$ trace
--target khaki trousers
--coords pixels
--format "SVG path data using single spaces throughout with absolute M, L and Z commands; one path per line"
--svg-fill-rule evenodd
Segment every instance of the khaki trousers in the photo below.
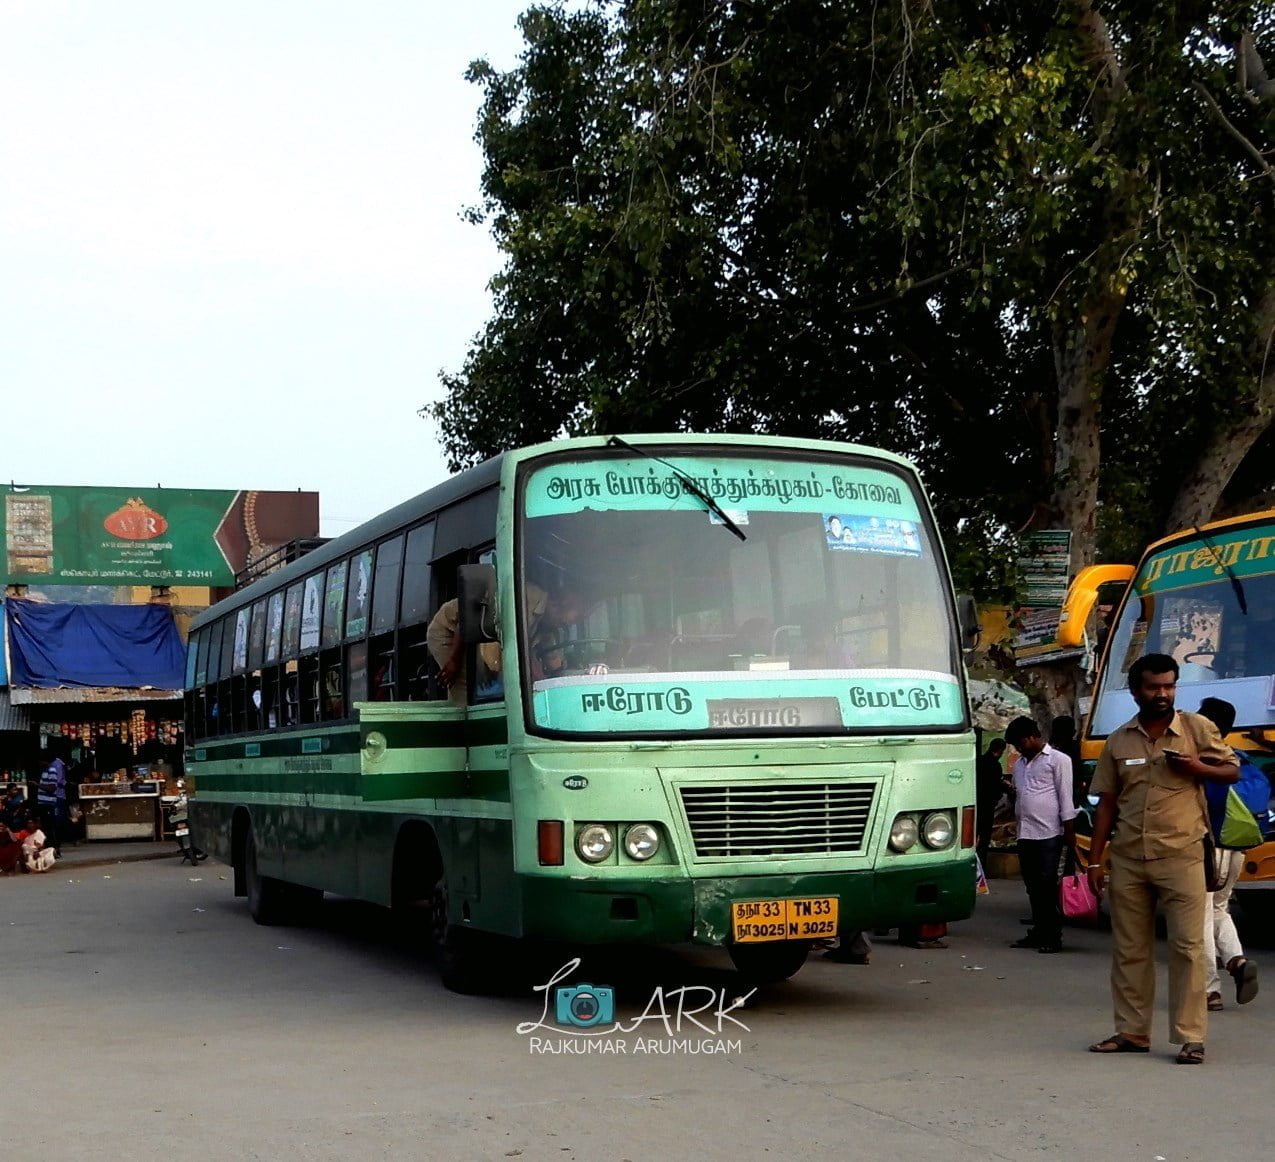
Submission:
M 1167 921 L 1170 1038 L 1173 1043 L 1204 1042 L 1207 1029 L 1203 936 L 1206 900 L 1202 845 L 1196 845 L 1176 856 L 1150 860 L 1134 859 L 1111 851 L 1109 901 L 1112 923 L 1112 959 L 1111 980 L 1116 1032 L 1148 1038 L 1151 1034 L 1155 987 L 1155 911 L 1158 903 Z

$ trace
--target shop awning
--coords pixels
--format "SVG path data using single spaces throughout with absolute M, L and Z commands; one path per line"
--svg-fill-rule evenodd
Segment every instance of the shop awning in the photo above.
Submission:
M 9 641 L 10 684 L 15 705 L 26 700 L 17 696 L 18 688 L 52 691 L 61 688 L 162 691 L 167 697 L 183 688 L 185 650 L 170 609 L 161 605 L 93 605 L 53 604 L 10 598 L 5 604 Z M 109 700 L 128 700 L 117 696 Z
M 30 728 L 30 720 L 26 711 L 14 707 L 11 702 L 9 690 L 0 687 L 0 732 L 27 732 Z

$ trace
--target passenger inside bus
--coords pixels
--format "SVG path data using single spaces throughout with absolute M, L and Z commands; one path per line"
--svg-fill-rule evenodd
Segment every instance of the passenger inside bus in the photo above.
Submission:
M 549 676 L 563 668 L 563 630 L 582 621 L 588 612 L 586 603 L 577 591 L 565 586 L 552 593 L 533 583 L 527 583 L 524 595 L 530 653 L 530 665 L 533 681 Z M 459 599 L 452 599 L 442 605 L 430 623 L 427 632 L 428 649 L 440 668 L 439 677 L 453 705 L 465 705 L 466 699 L 465 644 L 459 632 Z M 480 666 L 476 692 L 479 698 L 498 696 L 502 689 L 501 669 L 502 653 L 500 642 L 482 642 L 477 649 Z

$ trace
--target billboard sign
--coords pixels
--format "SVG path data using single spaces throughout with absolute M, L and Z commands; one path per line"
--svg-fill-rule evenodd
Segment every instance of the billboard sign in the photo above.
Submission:
M 115 488 L 60 486 L 3 486 L 0 529 L 3 533 L 5 584 L 48 585 L 140 584 L 229 586 L 248 562 L 293 540 L 318 536 L 320 500 L 315 492 L 291 492 Z

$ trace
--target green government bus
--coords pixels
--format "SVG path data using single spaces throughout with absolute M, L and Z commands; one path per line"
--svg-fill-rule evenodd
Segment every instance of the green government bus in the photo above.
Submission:
M 726 947 L 740 971 L 755 981 L 783 980 L 799 968 L 813 942 L 853 930 L 964 919 L 975 898 L 973 744 L 961 652 L 975 630 L 971 601 L 955 599 L 936 526 L 915 468 L 902 458 L 866 447 L 794 439 L 680 434 L 578 438 L 512 451 L 470 469 L 253 583 L 201 614 L 191 627 L 185 700 L 191 823 L 196 843 L 233 867 L 234 888 L 258 923 L 286 922 L 329 892 L 409 911 L 429 936 L 446 986 L 469 991 L 491 983 L 496 936 L 581 945 L 692 942 Z

